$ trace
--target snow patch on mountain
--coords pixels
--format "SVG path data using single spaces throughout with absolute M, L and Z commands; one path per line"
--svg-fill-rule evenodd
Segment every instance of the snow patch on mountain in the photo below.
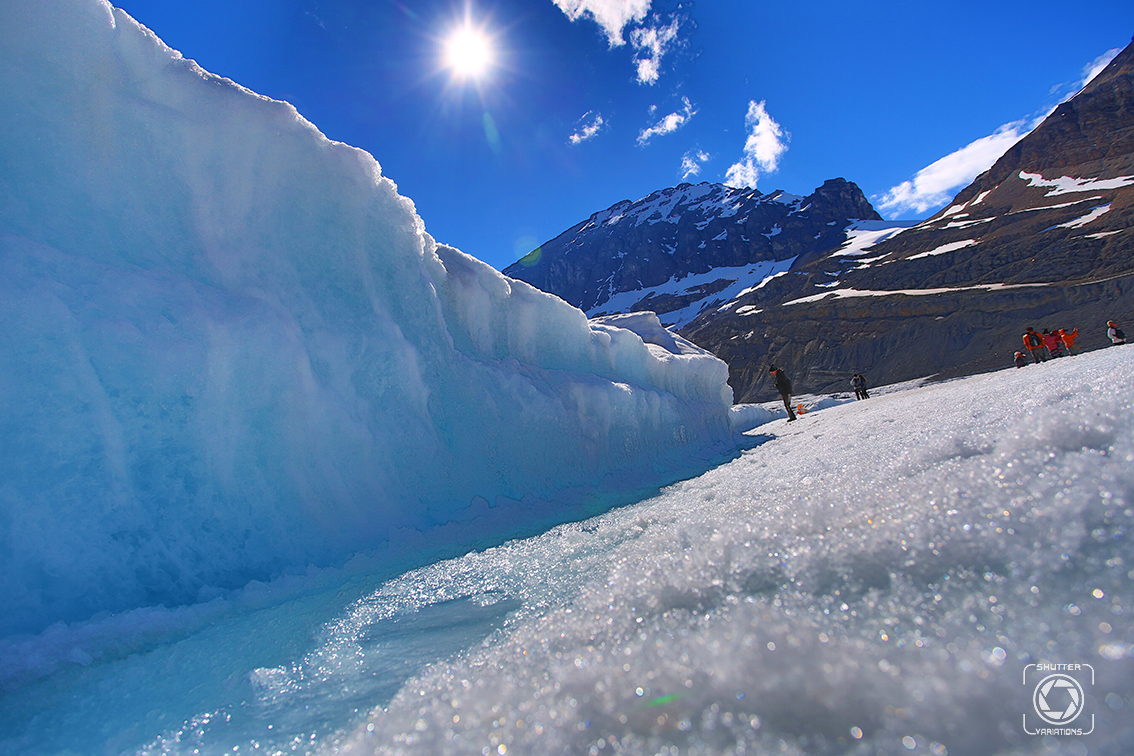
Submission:
M 1111 209 L 1111 203 L 1096 207 L 1089 213 L 1076 219 L 1060 225 L 1059 227 L 1073 229 L 1080 228 L 1099 218 Z
M 980 240 L 968 239 L 944 244 L 925 252 L 910 256 L 905 260 L 912 260 L 941 255 L 971 246 L 976 245 Z
M 860 290 L 852 288 L 839 289 L 783 302 L 781 306 L 788 306 L 816 302 L 827 298 L 882 297 L 896 295 L 921 296 L 930 296 L 965 291 L 981 290 L 994 291 L 1043 287 L 1052 285 L 1047 283 L 1023 284 L 1010 284 L 997 283 L 963 287 L 951 287 L 924 289 L 879 290 Z
M 847 241 L 833 254 L 845 257 L 851 257 L 867 254 L 871 247 L 881 242 L 894 237 L 911 227 L 917 225 L 918 221 L 880 221 L 860 220 L 851 224 L 846 230 Z
M 1134 176 L 1123 176 L 1110 179 L 1092 178 L 1078 178 L 1064 176 L 1052 179 L 1046 179 L 1040 174 L 1035 174 L 1019 171 L 1019 178 L 1028 182 L 1029 186 L 1050 189 L 1044 196 L 1057 196 L 1063 194 L 1120 189 L 1134 184 Z
M 677 330 L 690 322 L 706 308 L 722 302 L 733 302 L 739 297 L 787 271 L 796 258 L 780 261 L 768 261 L 744 266 L 714 269 L 708 272 L 672 278 L 659 286 L 615 293 L 605 302 L 587 312 L 593 318 L 614 313 L 629 312 L 649 298 L 695 296 L 696 300 L 681 308 L 658 314 L 658 318 L 668 327 Z M 717 283 L 721 288 L 706 297 L 699 289 Z

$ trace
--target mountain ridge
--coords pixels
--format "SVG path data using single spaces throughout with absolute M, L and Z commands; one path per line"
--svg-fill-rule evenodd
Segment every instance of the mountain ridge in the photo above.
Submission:
M 503 273 L 555 294 L 593 316 L 646 309 L 656 311 L 670 327 L 688 323 L 701 310 L 696 304 L 746 278 L 782 272 L 800 257 L 807 259 L 843 244 L 842 231 L 856 220 L 882 220 L 858 187 L 842 178 L 830 179 L 806 197 L 778 190 L 766 195 L 753 188 L 735 188 L 713 183 L 683 184 L 651 193 L 638 201 L 623 200 L 577 224 L 506 268 Z M 714 273 L 710 278 L 685 280 Z M 666 316 L 682 309 L 681 315 Z

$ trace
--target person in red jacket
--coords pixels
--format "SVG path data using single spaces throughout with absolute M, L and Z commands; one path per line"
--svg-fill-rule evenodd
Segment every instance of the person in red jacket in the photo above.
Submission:
M 1023 337 L 1024 344 L 1036 364 L 1046 360 L 1046 349 L 1041 335 L 1035 332 L 1033 327 L 1028 326 Z
M 1062 351 L 1063 343 L 1059 336 L 1050 332 L 1048 329 L 1044 329 L 1042 337 L 1043 343 L 1052 358 L 1063 357 Z
M 1078 330 L 1076 326 L 1071 332 L 1066 331 L 1066 329 L 1060 329 L 1057 332 L 1064 344 L 1066 348 L 1068 355 L 1074 355 L 1074 347 L 1075 341 L 1078 335 Z

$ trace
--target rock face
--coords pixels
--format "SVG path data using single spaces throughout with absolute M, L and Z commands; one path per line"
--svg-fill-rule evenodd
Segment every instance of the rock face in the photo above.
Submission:
M 783 202 L 784 195 L 755 196 L 754 209 L 777 203 L 788 213 L 770 226 L 745 227 L 749 249 L 758 250 L 739 280 L 731 268 L 739 259 L 716 249 L 704 256 L 723 226 L 709 227 L 690 201 L 660 208 L 664 198 L 710 186 L 680 187 L 600 213 L 544 246 L 551 258 L 533 282 L 595 312 L 672 308 L 669 319 L 684 337 L 726 360 L 737 403 L 776 398 L 766 369 L 769 362 L 785 367 L 799 393 L 849 391 L 851 374 L 861 372 L 873 386 L 932 375 L 942 378 L 1009 367 L 1025 328 L 1080 328 L 1079 348 L 1104 347 L 1106 320 L 1116 319 L 1129 331 L 1134 324 L 1134 44 L 1122 52 L 1083 91 L 1058 108 L 935 216 L 916 225 L 880 221 L 853 184 L 840 180 L 828 182 L 808 198 Z M 660 237 L 602 234 L 612 219 L 650 201 L 663 213 L 638 220 L 660 219 L 683 231 L 679 256 Z M 628 260 L 680 259 L 682 264 L 627 274 Z M 681 270 L 699 286 L 671 292 L 656 282 Z M 803 228 L 806 211 L 819 216 L 819 222 Z M 630 293 L 640 277 L 642 295 Z M 504 272 L 516 276 L 520 262 Z
M 842 179 L 832 179 L 806 198 L 779 191 L 765 195 L 754 189 L 738 189 L 716 184 L 685 184 L 656 192 L 636 202 L 624 201 L 598 213 L 536 249 L 503 272 L 555 294 L 593 316 L 643 310 L 656 311 L 667 326 L 682 326 L 699 313 L 710 296 L 715 300 L 738 281 L 787 269 L 793 261 L 829 252 L 843 244 L 845 230 L 855 219 L 881 219 L 857 186 Z

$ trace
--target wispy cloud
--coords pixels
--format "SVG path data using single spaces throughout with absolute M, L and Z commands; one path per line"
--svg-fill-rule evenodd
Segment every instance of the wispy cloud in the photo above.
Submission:
M 623 31 L 628 24 L 641 22 L 647 16 L 652 0 L 552 0 L 572 22 L 582 17 L 590 17 L 601 27 L 611 47 L 619 46 L 625 43 Z
M 696 177 L 700 173 L 703 163 L 709 161 L 711 156 L 707 153 L 701 150 L 697 150 L 686 153 L 683 157 L 680 172 L 683 181 L 691 177 Z
M 672 16 L 669 25 L 659 25 L 657 16 L 653 16 L 653 25 L 639 27 L 633 30 L 630 35 L 631 44 L 636 52 L 634 60 L 637 70 L 637 81 L 642 84 L 655 84 L 659 79 L 661 61 L 665 54 L 677 43 L 680 19 Z
M 689 99 L 686 97 L 682 99 L 683 105 L 683 111 L 668 114 L 655 124 L 641 131 L 637 139 L 638 144 L 644 146 L 655 136 L 663 135 L 671 133 L 683 126 L 697 112 L 693 107 Z
M 911 179 L 891 188 L 877 199 L 879 209 L 892 218 L 909 213 L 920 214 L 945 205 L 962 189 L 995 163 L 1006 151 L 1037 127 L 1055 108 L 1050 106 L 1040 114 L 1002 125 L 992 134 L 978 139 L 922 169 Z M 1052 88 L 1051 93 L 1065 92 L 1059 102 L 1065 102 L 1086 87 L 1113 59 L 1122 50 L 1115 48 L 1101 55 L 1083 68 L 1081 80 L 1074 85 L 1061 84 Z
M 736 187 L 756 187 L 761 173 L 770 173 L 778 170 L 778 161 L 788 147 L 787 143 L 790 137 L 774 119 L 767 113 L 765 101 L 750 101 L 745 120 L 749 133 L 744 146 L 744 158 L 730 166 L 726 173 L 725 184 Z
M 597 135 L 604 125 L 604 120 L 599 112 L 589 111 L 580 118 L 575 131 L 569 137 L 570 144 L 578 144 L 588 140 Z
M 1121 48 L 1112 48 L 1098 57 L 1083 69 L 1083 77 L 1079 87 L 1079 91 L 1086 87 L 1121 51 Z
M 909 212 L 922 213 L 945 204 L 954 196 L 957 191 L 970 183 L 981 173 L 986 170 L 1013 145 L 1029 133 L 1037 123 L 1023 120 L 1003 125 L 991 135 L 978 139 L 922 169 L 911 179 L 891 188 L 879 199 L 879 208 L 892 217 Z

